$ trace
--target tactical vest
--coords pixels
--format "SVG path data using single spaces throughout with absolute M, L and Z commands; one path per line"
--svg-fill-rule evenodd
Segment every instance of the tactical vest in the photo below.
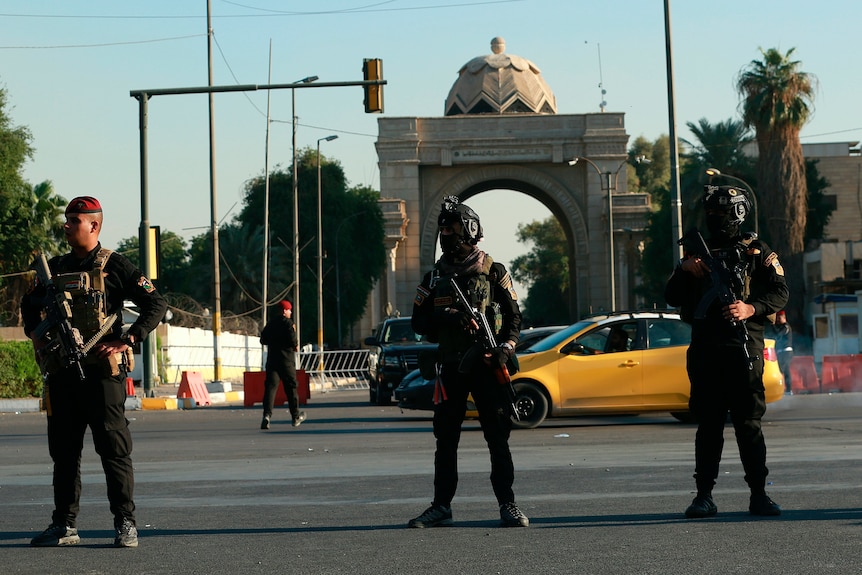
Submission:
M 750 285 L 752 274 L 756 266 L 762 264 L 762 251 L 759 243 L 754 243 L 755 236 L 745 234 L 736 242 L 730 246 L 710 250 L 713 257 L 718 260 L 724 262 L 728 269 L 738 272 L 741 280 L 739 285 L 730 286 L 736 297 L 743 302 L 747 300 L 750 294 Z M 704 294 L 708 290 L 708 286 L 704 285 Z M 774 321 L 772 315 L 769 321 Z
M 107 304 L 104 279 L 105 275 L 103 270 L 113 250 L 101 248 L 95 257 L 92 270 L 85 272 L 76 272 L 57 274 L 53 279 L 59 290 L 67 292 L 71 298 L 72 325 L 80 331 L 82 339 L 86 342 L 96 334 L 104 323 L 107 317 Z
M 458 285 L 468 300 L 470 306 L 489 317 L 489 324 L 496 334 L 500 330 L 502 322 L 502 316 L 499 310 L 499 305 L 492 301 L 492 293 L 493 287 L 489 278 L 489 273 L 493 262 L 490 256 L 486 256 L 483 268 L 481 272 L 463 279 L 459 278 Z M 445 362 L 459 360 L 462 354 L 476 343 L 476 337 L 466 332 L 461 328 L 444 324 L 439 327 L 439 350 L 440 360 Z M 457 308 L 459 304 L 448 280 L 436 282 L 434 304 L 436 317 L 448 313 L 447 308 Z

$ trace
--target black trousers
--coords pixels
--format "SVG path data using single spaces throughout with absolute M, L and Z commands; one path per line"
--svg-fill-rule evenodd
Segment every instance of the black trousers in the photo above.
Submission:
M 471 373 L 459 373 L 457 364 L 443 364 L 441 377 L 448 397 L 434 408 L 433 428 L 436 441 L 434 487 L 434 504 L 449 507 L 456 491 L 458 482 L 457 452 L 465 413 L 468 393 L 472 392 L 479 414 L 479 421 L 490 453 L 491 469 L 490 479 L 498 504 L 515 501 L 512 487 L 514 482 L 514 467 L 508 443 L 511 429 L 511 422 L 504 389 L 494 380 L 490 370 L 480 367 Z
M 280 380 L 282 382 L 287 399 L 290 413 L 294 418 L 298 416 L 299 412 L 298 384 L 295 366 L 284 364 L 267 364 L 266 369 L 265 384 L 263 402 L 263 406 L 264 416 L 272 416 L 277 389 Z
M 117 525 L 126 517 L 134 522 L 135 505 L 133 501 L 134 473 L 130 455 L 132 451 L 132 438 L 124 412 L 126 393 L 123 371 L 119 376 L 106 375 L 107 365 L 85 365 L 85 380 L 81 382 L 76 370 L 65 370 L 48 378 L 46 393 L 47 422 L 49 451 L 54 464 L 53 481 L 55 507 L 52 518 L 53 523 L 75 526 L 82 488 L 81 479 L 81 459 L 85 430 L 90 427 L 96 452 L 100 457 L 106 480 L 108 500 Z
M 754 493 L 764 492 L 768 470 L 766 463 L 766 447 L 760 421 L 767 410 L 762 380 L 763 362 L 761 357 L 755 363 L 753 369 L 749 370 L 741 349 L 728 347 L 701 350 L 689 348 L 687 360 L 687 369 L 691 383 L 690 410 L 699 421 L 695 441 L 695 478 L 698 491 L 710 492 L 718 476 L 724 441 L 724 428 L 729 412 L 745 476 L 745 481 Z

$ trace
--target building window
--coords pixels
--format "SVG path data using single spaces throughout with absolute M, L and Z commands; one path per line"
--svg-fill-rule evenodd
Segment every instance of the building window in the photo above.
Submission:
M 814 330 L 816 339 L 824 339 L 829 337 L 829 322 L 827 316 L 814 317 Z
M 859 332 L 858 329 L 858 315 L 839 315 L 839 321 L 840 337 L 857 337 Z

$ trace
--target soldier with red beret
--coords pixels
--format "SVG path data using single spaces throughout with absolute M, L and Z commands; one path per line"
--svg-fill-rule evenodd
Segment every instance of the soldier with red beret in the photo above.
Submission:
M 143 340 L 162 321 L 168 304 L 141 271 L 123 255 L 104 248 L 98 241 L 104 219 L 100 202 L 90 195 L 73 198 L 65 211 L 64 234 L 72 252 L 47 261 L 54 285 L 61 286 L 70 299 L 71 325 L 80 335 L 81 341 L 94 343 L 77 365 L 71 365 L 59 358 L 54 328 L 43 329 L 42 314 L 48 304 L 46 287 L 37 281 L 20 303 L 25 332 L 32 339 L 38 361 L 45 377 L 44 406 L 47 411 L 47 428 L 49 452 L 54 464 L 53 473 L 54 509 L 50 526 L 31 540 L 31 545 L 40 547 L 73 545 L 80 541 L 76 525 L 81 493 L 80 465 L 85 431 L 89 427 L 105 473 L 108 497 L 114 521 L 116 547 L 138 547 L 133 495 L 134 475 L 131 457 L 132 440 L 125 415 L 126 375 L 132 368 L 132 345 Z M 141 313 L 135 322 L 123 333 L 122 312 L 125 300 L 132 300 Z
M 292 303 L 283 299 L 279 304 L 280 315 L 267 323 L 260 335 L 260 343 L 268 347 L 263 405 L 263 417 L 260 429 L 269 429 L 279 380 L 282 382 L 288 402 L 293 426 L 298 427 L 306 418 L 305 412 L 299 410 L 298 384 L 296 373 L 296 353 L 298 349 L 298 338 L 292 316 Z

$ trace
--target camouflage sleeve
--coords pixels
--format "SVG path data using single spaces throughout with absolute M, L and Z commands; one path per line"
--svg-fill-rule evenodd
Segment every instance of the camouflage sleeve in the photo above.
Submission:
M 138 340 L 143 340 L 152 330 L 156 328 L 164 316 L 167 309 L 167 302 L 143 272 L 122 255 L 115 252 L 111 254 L 105 268 L 106 272 L 116 274 L 120 284 L 119 288 L 123 298 L 133 301 L 138 307 L 140 315 L 127 332 Z M 116 301 L 116 295 L 108 293 L 109 301 Z M 113 289 L 112 281 L 107 289 Z
M 437 328 L 434 315 L 433 288 L 430 287 L 431 282 L 432 272 L 427 272 L 421 283 L 417 286 L 413 304 L 413 309 L 411 319 L 411 325 L 414 331 L 420 335 L 424 335 L 431 341 L 436 341 Z
M 522 318 L 516 294 L 510 274 L 501 263 L 493 262 L 490 277 L 494 287 L 494 300 L 499 304 L 503 318 L 503 324 L 499 336 L 500 341 L 510 341 L 515 343 L 519 341 L 520 329 Z
M 786 306 L 789 296 L 789 291 L 786 281 L 784 270 L 777 253 L 773 251 L 765 244 L 761 242 L 756 242 L 749 249 L 749 256 L 754 259 L 754 267 L 751 279 L 750 294 L 747 303 L 755 307 L 755 315 L 764 316 L 775 313 Z

